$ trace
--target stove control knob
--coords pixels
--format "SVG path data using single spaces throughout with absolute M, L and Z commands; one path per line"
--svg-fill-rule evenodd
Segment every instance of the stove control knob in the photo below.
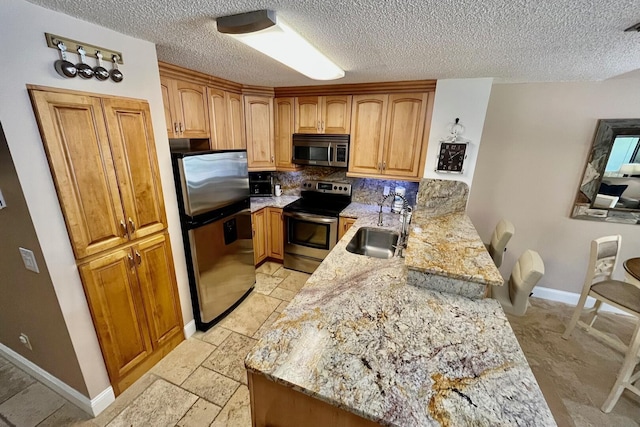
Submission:
M 342 191 L 342 187 L 340 185 L 339 190 Z
M 334 186 L 333 189 L 336 190 L 337 188 L 337 186 Z

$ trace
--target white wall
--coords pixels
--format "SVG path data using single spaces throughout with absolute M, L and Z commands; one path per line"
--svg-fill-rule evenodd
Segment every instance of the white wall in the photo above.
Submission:
M 589 255 L 590 240 L 605 235 L 622 234 L 621 260 L 640 255 L 640 226 L 570 219 L 570 214 L 596 129 L 598 118 L 640 118 L 640 78 L 632 79 L 619 79 L 601 82 L 516 84 L 496 84 L 492 90 L 473 185 L 468 206 L 468 213 L 481 236 L 487 241 L 498 220 L 503 217 L 514 222 L 516 232 L 509 245 L 501 271 L 507 278 L 517 258 L 527 249 L 537 250 L 544 260 L 546 272 L 539 286 L 574 292 L 581 291 Z M 617 265 L 616 278 L 624 277 L 622 265 Z
M 480 145 L 488 102 L 491 91 L 493 78 L 479 78 L 477 79 L 456 79 L 438 80 L 437 84 L 424 174 L 424 178 L 457 180 L 465 182 L 471 187 L 477 160 L 478 149 Z M 467 158 L 464 164 L 463 174 L 451 174 L 435 172 L 440 140 L 449 135 L 449 126 L 456 118 L 460 118 L 460 123 L 466 128 L 462 137 L 470 140 L 467 150 Z
M 45 154 L 25 85 L 34 84 L 83 91 L 145 99 L 150 103 L 158 156 L 184 320 L 186 324 L 193 318 L 170 160 L 155 48 L 152 43 L 132 38 L 98 26 L 18 0 L 0 3 L 0 27 L 2 35 L 0 55 L 3 59 L 3 76 L 0 80 L 0 118 L 50 274 L 91 398 L 109 387 L 109 382 L 82 287 Z M 121 84 L 105 81 L 61 78 L 54 70 L 53 63 L 58 57 L 57 51 L 46 46 L 44 31 L 123 52 L 125 63 L 121 68 L 125 76 Z M 72 63 L 77 61 L 77 55 L 70 55 Z

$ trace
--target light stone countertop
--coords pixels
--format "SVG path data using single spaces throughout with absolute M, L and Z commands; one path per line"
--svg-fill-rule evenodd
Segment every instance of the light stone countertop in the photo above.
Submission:
M 279 383 L 384 425 L 399 426 L 466 426 L 522 425 L 553 426 L 555 422 L 499 303 L 493 299 L 476 300 L 408 285 L 406 281 L 407 270 L 403 259 L 396 257 L 386 260 L 357 255 L 346 251 L 346 245 L 361 226 L 376 226 L 378 214 L 363 213 L 310 278 L 302 289 L 251 351 L 245 361 L 247 368 Z M 397 215 L 385 214 L 384 223 L 400 226 Z
M 250 197 L 251 214 L 255 212 L 266 207 L 282 208 L 291 203 L 299 199 L 301 196 L 291 196 L 284 195 L 277 197 L 276 196 L 270 197 Z
M 504 280 L 485 247 L 469 217 L 463 212 L 455 212 L 437 216 L 431 215 L 417 209 L 413 214 L 407 248 L 405 252 L 407 269 L 488 285 L 499 286 L 503 285 Z
M 340 214 L 341 217 L 358 218 L 364 215 L 371 214 L 377 214 L 379 211 L 379 205 L 372 205 L 353 202 L 345 208 Z M 389 207 L 385 207 L 382 212 L 389 212 Z

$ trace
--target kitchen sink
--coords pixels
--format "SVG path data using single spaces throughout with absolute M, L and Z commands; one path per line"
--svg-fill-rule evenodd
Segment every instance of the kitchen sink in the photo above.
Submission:
M 385 259 L 393 257 L 399 237 L 398 233 L 378 228 L 368 227 L 363 227 L 358 229 L 355 235 L 347 245 L 346 250 L 352 253 Z

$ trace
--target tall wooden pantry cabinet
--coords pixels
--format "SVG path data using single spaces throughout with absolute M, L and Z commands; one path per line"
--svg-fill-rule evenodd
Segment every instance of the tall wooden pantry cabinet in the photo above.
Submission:
M 73 92 L 32 86 L 29 91 L 87 299 L 114 393 L 119 394 L 183 340 L 182 319 L 159 173 L 149 106 L 146 101 Z

